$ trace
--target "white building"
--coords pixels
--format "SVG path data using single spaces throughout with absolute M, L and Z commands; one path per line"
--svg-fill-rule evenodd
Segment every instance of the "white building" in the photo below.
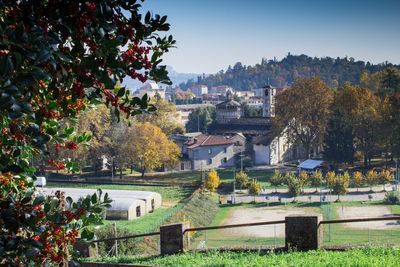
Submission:
M 149 82 L 140 88 L 137 94 L 137 96 L 141 98 L 142 97 L 146 94 L 150 97 L 152 98 L 158 95 L 163 99 L 165 99 L 166 93 L 165 94 L 165 89 L 161 88 L 154 82 Z
M 195 94 L 198 97 L 200 97 L 205 94 L 208 94 L 208 87 L 205 85 L 195 85 L 190 88 L 191 92 Z

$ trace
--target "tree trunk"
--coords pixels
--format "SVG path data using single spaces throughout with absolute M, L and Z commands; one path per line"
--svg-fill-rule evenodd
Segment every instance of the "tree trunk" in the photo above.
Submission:
M 143 180 L 144 177 L 144 173 L 145 175 L 146 168 L 141 168 L 141 177 Z
M 121 181 L 122 179 L 122 168 L 123 170 L 122 165 L 120 165 L 120 176 L 119 174 Z

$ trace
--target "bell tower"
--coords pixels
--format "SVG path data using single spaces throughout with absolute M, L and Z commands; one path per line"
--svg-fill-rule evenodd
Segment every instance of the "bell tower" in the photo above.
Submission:
M 275 115 L 275 104 L 276 88 L 275 88 L 270 85 L 267 85 L 263 87 L 263 117 L 274 117 Z

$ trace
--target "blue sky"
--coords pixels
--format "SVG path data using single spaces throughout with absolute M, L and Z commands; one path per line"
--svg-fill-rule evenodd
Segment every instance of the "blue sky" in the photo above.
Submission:
M 178 72 L 213 73 L 232 65 L 239 61 L 246 65 L 253 65 L 261 61 L 262 56 L 271 59 L 275 56 L 280 59 L 289 52 L 293 54 L 306 54 L 310 56 L 353 57 L 357 60 L 361 60 L 379 63 L 386 61 L 400 64 L 400 0 L 366 0 L 362 1 L 350 0 L 241 0 L 146 0 L 143 4 L 143 11 L 148 10 L 161 15 L 168 15 L 168 20 L 171 25 L 171 32 L 177 41 L 178 48 L 172 50 L 165 58 L 164 63 L 173 66 Z

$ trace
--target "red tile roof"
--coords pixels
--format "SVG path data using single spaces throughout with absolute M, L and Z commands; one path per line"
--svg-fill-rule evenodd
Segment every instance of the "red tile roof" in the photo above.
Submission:
M 235 143 L 232 141 L 227 137 L 220 135 L 210 135 L 202 134 L 192 139 L 186 143 L 189 149 L 190 149 L 202 146 L 209 146 L 226 145 L 230 145 Z

